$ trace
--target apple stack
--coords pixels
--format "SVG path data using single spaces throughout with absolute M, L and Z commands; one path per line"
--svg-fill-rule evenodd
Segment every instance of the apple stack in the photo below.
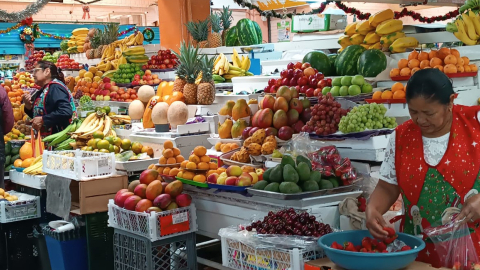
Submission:
M 219 174 L 215 173 L 211 174 L 207 177 L 207 182 L 211 184 L 225 185 L 232 186 L 247 187 L 255 184 L 259 181 L 263 180 L 263 175 L 264 171 L 261 167 L 256 169 L 250 166 L 243 166 L 241 167 L 234 165 L 227 167 L 226 171 Z

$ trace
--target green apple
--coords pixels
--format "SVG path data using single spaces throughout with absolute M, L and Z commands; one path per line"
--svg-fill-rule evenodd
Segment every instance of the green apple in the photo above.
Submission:
M 336 77 L 338 78 L 334 78 L 332 81 L 332 86 L 342 86 L 341 82 L 342 78 L 340 77 Z
M 340 86 L 339 94 L 340 92 L 340 96 L 347 96 L 349 95 L 348 90 L 348 86 L 342 86 L 341 88 Z
M 338 96 L 340 95 L 339 90 L 340 92 L 340 87 L 338 86 L 333 86 L 330 91 L 331 95 L 334 96 Z
M 371 93 L 373 90 L 372 84 L 371 86 L 369 83 L 365 83 L 362 85 L 361 92 L 364 93 Z
M 345 76 L 343 77 L 342 77 L 341 81 L 341 85 L 344 86 L 350 86 L 352 83 L 352 77 L 350 76 Z
M 361 75 L 357 75 L 355 76 L 354 76 L 351 82 L 351 84 L 359 86 L 362 86 L 365 82 L 364 77 Z
M 348 90 L 348 94 L 351 96 L 359 95 L 361 93 L 361 89 L 360 86 L 356 85 L 353 85 L 349 86 Z
M 328 93 L 330 93 L 332 89 L 331 87 L 324 87 L 322 90 L 322 94 L 325 95 Z

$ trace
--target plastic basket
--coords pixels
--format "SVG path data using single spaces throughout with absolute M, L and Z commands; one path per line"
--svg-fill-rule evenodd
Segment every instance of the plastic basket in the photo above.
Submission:
M 140 236 L 145 237 L 151 241 L 156 241 L 179 235 L 197 231 L 196 210 L 194 203 L 187 207 L 167 211 L 159 212 L 145 213 L 135 212 L 121 208 L 114 204 L 113 200 L 109 200 L 108 209 L 109 220 L 108 225 L 114 228 L 123 230 Z
M 13 222 L 30 219 L 38 218 L 41 216 L 40 201 L 40 197 L 17 192 L 9 192 L 9 194 L 17 196 L 19 200 L 8 202 L 4 201 L 0 202 L 0 223 L 8 223 Z
M 155 270 L 159 269 L 164 270 L 197 270 L 197 265 L 196 246 L 195 233 L 189 233 L 154 242 L 150 242 L 150 240 L 121 230 L 115 229 L 114 238 L 114 266 L 115 270 Z
M 270 245 L 261 247 L 245 244 L 235 239 L 228 238 L 222 236 L 221 239 L 223 266 L 233 269 L 244 270 L 303 270 L 305 262 L 323 257 L 323 253 L 319 247 L 308 249 L 297 248 L 289 249 L 276 248 Z
M 15 191 L 27 194 L 34 196 L 39 196 L 40 198 L 40 217 L 39 222 L 42 223 L 48 223 L 49 221 L 58 220 L 57 216 L 46 211 L 46 201 L 47 193 L 45 189 L 38 189 L 18 184 L 16 184 Z
M 113 243 L 113 237 L 114 229 L 109 227 L 108 226 L 108 213 L 106 212 L 92 214 L 86 215 L 85 214 L 88 251 L 88 258 L 89 270 L 109 270 L 113 269 L 113 251 L 112 247 Z
M 85 180 L 106 177 L 113 175 L 115 172 L 115 160 L 114 153 L 105 153 L 84 151 L 78 150 L 64 151 L 45 151 L 43 154 L 43 172 L 75 180 Z
M 38 225 L 37 220 L 26 220 L 13 223 L 4 224 L 0 224 L 0 270 L 16 270 L 35 269 L 39 269 L 39 247 L 33 232 L 35 226 Z

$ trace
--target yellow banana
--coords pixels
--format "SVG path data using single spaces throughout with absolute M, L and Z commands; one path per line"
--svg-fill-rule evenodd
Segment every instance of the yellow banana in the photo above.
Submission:
M 467 34 L 469 38 L 473 40 L 477 40 L 479 37 L 476 33 L 475 27 L 474 24 L 471 19 L 466 12 L 462 16 L 463 21 L 465 24 L 465 29 Z
M 457 20 L 456 19 L 455 24 L 457 27 L 458 31 L 453 34 L 459 39 L 459 40 L 468 45 L 474 45 L 476 44 L 476 40 L 474 40 L 470 39 L 465 30 L 464 22 L 461 20 Z
M 480 36 L 480 17 L 472 11 L 470 10 L 469 9 L 468 15 L 470 18 L 474 26 L 476 34 Z

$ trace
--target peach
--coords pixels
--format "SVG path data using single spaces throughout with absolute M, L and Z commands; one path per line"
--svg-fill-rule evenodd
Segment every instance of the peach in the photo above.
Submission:
M 219 176 L 217 173 L 214 173 L 210 174 L 207 178 L 207 182 L 213 184 L 217 184 L 217 180 Z
M 258 178 L 259 178 L 256 172 L 250 172 L 249 174 L 251 175 L 252 179 L 251 184 L 254 184 L 258 182 Z
M 231 177 L 227 177 L 225 180 L 225 185 L 235 186 L 238 179 L 238 178 L 234 176 L 229 176 Z
M 243 172 L 238 179 L 235 184 L 237 186 L 250 186 L 252 182 L 253 178 L 252 177 L 249 173 L 245 172 Z

